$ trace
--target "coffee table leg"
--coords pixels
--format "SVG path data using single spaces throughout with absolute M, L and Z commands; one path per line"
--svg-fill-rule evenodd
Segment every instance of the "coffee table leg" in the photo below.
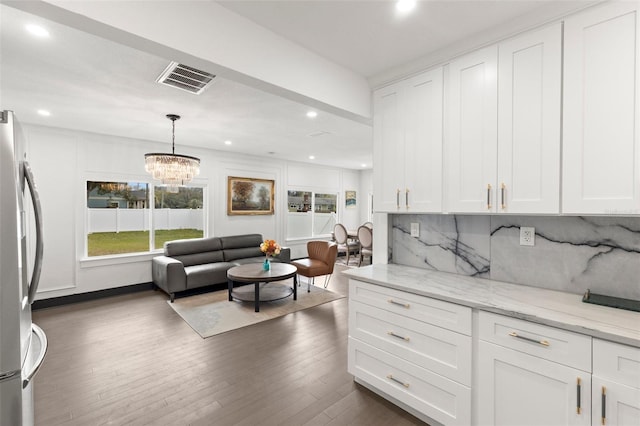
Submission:
M 259 296 L 259 282 L 256 282 L 255 285 L 255 291 L 254 289 L 255 295 L 255 312 L 259 312 L 260 301 Z
M 233 300 L 232 296 L 233 286 L 233 281 L 229 279 L 228 282 L 228 300 L 231 301 Z
M 293 299 L 296 300 L 297 300 L 297 286 L 298 288 L 297 281 L 297 274 L 293 276 L 293 295 L 294 295 Z

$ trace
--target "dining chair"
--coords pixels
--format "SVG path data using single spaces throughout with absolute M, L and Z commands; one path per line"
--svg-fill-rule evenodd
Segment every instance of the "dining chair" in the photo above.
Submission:
M 308 278 L 307 285 L 309 293 L 310 291 L 310 286 L 315 284 L 315 276 L 325 276 L 324 287 L 326 288 L 330 280 L 334 269 L 335 261 L 337 257 L 337 244 L 329 241 L 309 241 L 307 244 L 307 258 L 292 261 L 291 264 L 297 267 L 297 274 Z M 299 286 L 302 281 L 298 280 Z
M 363 225 L 358 228 L 358 237 L 360 245 L 360 249 L 358 267 L 360 267 L 365 256 L 369 256 L 372 265 L 373 256 L 372 249 L 373 242 L 372 235 L 372 231 L 368 226 Z
M 349 265 L 350 258 L 351 252 L 355 256 L 360 246 L 359 242 L 355 241 L 350 238 L 346 229 L 343 224 L 338 223 L 334 227 L 334 237 L 337 244 L 338 253 L 346 253 L 347 261 L 346 259 L 346 264 Z
M 368 227 L 368 228 L 373 229 L 373 223 L 368 221 L 368 222 L 363 223 L 362 227 L 363 226 Z

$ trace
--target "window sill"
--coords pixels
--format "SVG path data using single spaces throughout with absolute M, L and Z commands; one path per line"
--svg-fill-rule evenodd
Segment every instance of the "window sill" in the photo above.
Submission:
M 80 258 L 80 268 L 88 268 L 106 266 L 130 263 L 144 262 L 149 261 L 154 257 L 164 254 L 163 253 L 162 248 L 152 252 L 130 253 L 124 254 L 89 257 Z

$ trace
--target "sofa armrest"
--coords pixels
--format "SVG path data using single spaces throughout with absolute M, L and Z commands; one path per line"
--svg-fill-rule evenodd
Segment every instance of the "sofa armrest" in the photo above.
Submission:
M 183 263 L 173 258 L 166 256 L 157 256 L 152 259 L 152 277 L 153 283 L 172 296 L 173 293 L 186 290 L 186 276 Z
M 280 253 L 277 257 L 281 263 L 290 263 L 291 261 L 291 255 L 290 248 L 286 247 L 281 247 L 281 249 Z

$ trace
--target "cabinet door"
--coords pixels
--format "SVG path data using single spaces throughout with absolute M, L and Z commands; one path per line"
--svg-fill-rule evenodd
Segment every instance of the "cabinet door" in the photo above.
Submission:
M 486 342 L 479 341 L 479 384 L 476 388 L 478 405 L 478 425 L 510 426 L 525 425 L 537 426 L 542 425 L 588 425 L 592 422 L 590 410 L 591 404 L 591 374 L 586 372 Z
M 499 46 L 498 92 L 498 178 L 496 183 L 498 199 L 497 211 L 508 213 L 559 213 L 560 176 L 561 94 L 562 27 L 560 23 L 503 42 Z
M 405 197 L 400 204 L 409 212 L 442 212 L 442 172 L 443 84 L 443 71 L 441 67 L 418 75 L 408 80 L 405 89 L 405 103 L 406 109 L 404 114 L 406 118 L 405 135 L 405 188 L 402 188 L 401 197 Z
M 491 46 L 452 61 L 449 66 L 450 89 L 447 128 L 447 137 L 445 142 L 447 175 L 446 211 L 455 212 L 495 212 L 497 145 L 497 46 Z
M 628 2 L 612 2 L 570 17 L 565 20 L 563 136 L 563 212 L 574 214 L 640 214 L 640 209 L 640 131 L 640 64 L 638 60 L 640 45 L 640 28 L 638 24 L 638 1 Z
M 594 375 L 592 381 L 593 386 L 592 409 L 592 425 L 631 425 L 636 426 L 640 425 L 640 389 L 627 386 L 606 380 Z
M 374 205 L 374 210 L 385 212 L 395 212 L 399 210 L 400 190 L 404 191 L 404 144 L 403 115 L 401 111 L 402 97 L 402 85 L 399 83 L 379 90 L 374 93 Z

